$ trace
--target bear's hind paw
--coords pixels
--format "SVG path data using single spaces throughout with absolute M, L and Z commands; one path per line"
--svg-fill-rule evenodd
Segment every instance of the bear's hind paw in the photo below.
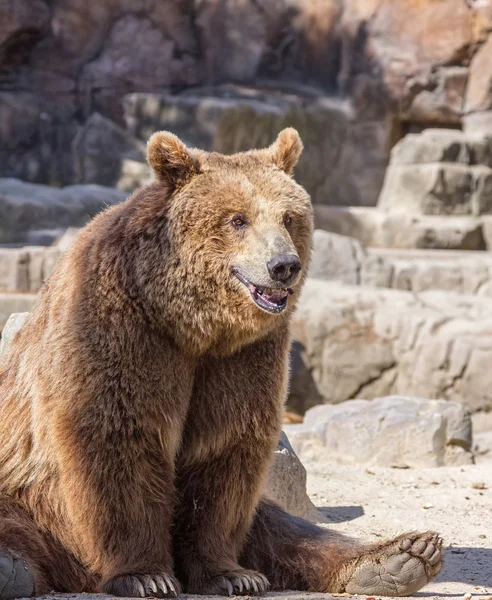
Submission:
M 407 534 L 377 547 L 362 555 L 355 563 L 353 570 L 345 587 L 345 591 L 352 594 L 358 594 L 388 596 L 406 596 L 411 595 L 425 585 L 441 571 L 443 555 L 442 550 L 442 538 L 437 534 L 432 532 Z

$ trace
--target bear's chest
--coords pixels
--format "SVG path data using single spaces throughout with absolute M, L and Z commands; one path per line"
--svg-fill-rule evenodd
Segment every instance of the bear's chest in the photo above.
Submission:
M 281 416 L 286 395 L 288 370 L 287 365 L 287 345 L 270 343 L 266 340 L 263 345 L 256 344 L 248 347 L 230 356 L 209 358 L 197 367 L 184 433 L 182 448 L 187 458 L 201 460 L 204 456 L 220 454 L 228 449 L 245 444 L 257 444 L 259 452 L 261 447 L 270 447 L 273 439 L 277 438 L 281 424 Z

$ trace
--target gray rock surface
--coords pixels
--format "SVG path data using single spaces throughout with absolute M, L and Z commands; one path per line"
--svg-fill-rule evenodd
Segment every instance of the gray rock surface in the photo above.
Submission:
M 415 467 L 419 468 L 473 464 L 471 419 L 469 414 L 460 403 L 400 396 L 393 396 L 366 400 L 352 400 L 336 405 L 322 405 L 314 407 L 307 411 L 303 425 L 284 425 L 296 451 L 305 464 L 363 465 L 402 468 Z
M 122 159 L 119 177 L 116 186 L 118 190 L 126 192 L 132 192 L 139 188 L 143 187 L 150 184 L 155 181 L 153 170 L 147 163 L 129 159 Z
M 7 353 L 9 346 L 17 332 L 21 329 L 25 322 L 30 312 L 25 312 L 23 313 L 15 313 L 11 314 L 7 320 L 3 329 L 1 332 L 0 347 L 0 358 Z
M 278 503 L 291 514 L 316 522 L 323 520 L 306 493 L 306 471 L 291 445 L 286 434 L 282 432 L 278 448 L 274 454 L 274 458 L 265 488 L 266 494 Z
M 34 231 L 84 225 L 87 221 L 104 208 L 120 202 L 125 199 L 125 194 L 117 190 L 97 185 L 74 185 L 59 189 L 46 186 L 26 183 L 16 179 L 0 179 L 0 243 L 29 242 L 29 235 Z
M 369 249 L 364 266 L 366 276 L 362 280 L 362 284 L 370 284 L 380 287 L 385 287 L 419 292 L 427 290 L 440 290 L 471 295 L 490 296 L 492 291 L 492 255 L 488 252 L 429 250 Z M 391 274 L 388 278 L 388 270 Z
M 0 248 L 0 292 L 38 292 L 42 285 L 52 273 L 55 266 L 66 247 L 50 246 L 25 246 L 21 248 Z M 67 239 L 62 236 L 62 240 Z
M 146 163 L 146 149 L 144 144 L 133 137 L 124 129 L 120 127 L 110 120 L 97 113 L 93 113 L 76 135 L 72 143 L 72 150 L 74 158 L 75 179 L 81 183 L 93 183 L 111 187 L 115 186 L 120 179 L 122 172 L 122 166 L 125 159 Z
M 316 95 L 312 97 L 233 86 L 228 85 L 177 95 L 151 94 L 130 94 L 124 98 L 124 112 L 129 133 L 145 141 L 155 130 L 170 129 L 190 145 L 229 154 L 247 149 L 269 145 L 281 129 L 288 125 L 297 128 L 303 140 L 305 149 L 296 169 L 296 178 L 310 193 L 315 203 L 342 205 L 375 205 L 381 187 L 388 158 L 385 140 L 388 134 L 388 126 L 378 121 L 357 121 L 348 104 Z M 371 148 L 370 161 L 366 148 Z
M 456 216 L 420 215 L 386 212 L 377 208 L 363 207 L 345 207 L 314 205 L 315 226 L 320 229 L 353 237 L 366 246 L 385 248 L 415 248 L 473 250 L 486 250 L 488 240 L 492 249 L 492 236 L 486 236 L 485 225 L 490 218 L 486 216 L 478 217 L 470 215 Z
M 394 394 L 459 401 L 473 411 L 492 407 L 492 374 L 488 365 L 492 360 L 492 313 L 489 299 L 446 292 L 429 291 L 419 293 L 346 285 L 318 280 L 308 279 L 294 317 L 292 336 L 302 350 L 302 359 L 318 395 L 322 396 L 324 402 L 333 404 L 355 398 L 372 398 Z
M 0 331 L 3 337 L 3 329 L 12 314 L 21 313 L 27 313 L 31 311 L 37 300 L 37 294 L 22 294 L 14 293 L 10 294 L 0 293 Z M 7 337 L 6 339 L 10 342 L 10 338 Z
M 438 163 L 456 163 L 464 165 L 479 165 L 492 166 L 492 140 L 487 137 L 480 137 L 454 129 L 425 129 L 419 134 L 408 134 L 395 145 L 391 152 L 391 165 L 407 165 Z
M 310 276 L 314 278 L 329 280 L 336 280 L 351 284 L 356 284 L 360 283 L 360 274 L 361 266 L 366 256 L 366 252 L 360 242 L 352 238 L 316 229 L 313 236 L 313 251 L 311 263 L 309 269 Z
M 492 169 L 483 165 L 468 166 L 456 163 L 441 163 L 406 165 L 397 165 L 390 163 L 378 202 L 378 208 L 391 212 L 399 212 L 411 215 L 474 215 L 489 214 L 492 210 Z

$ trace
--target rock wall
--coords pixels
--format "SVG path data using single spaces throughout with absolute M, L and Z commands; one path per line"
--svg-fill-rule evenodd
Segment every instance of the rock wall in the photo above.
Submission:
M 488 58 L 491 45 L 492 1 L 470 2 L 463 0 L 401 0 L 189 0 L 101 0 L 95 3 L 78 0 L 3 0 L 0 11 L 0 176 L 16 177 L 33 182 L 60 185 L 91 182 L 114 186 L 114 171 L 124 159 L 134 160 L 139 154 L 138 144 L 108 126 L 110 139 L 116 141 L 108 146 L 87 123 L 96 112 L 118 126 L 125 126 L 123 99 L 133 92 L 172 95 L 230 82 L 266 90 L 277 90 L 302 105 L 302 112 L 319 119 L 317 137 L 326 136 L 321 166 L 316 165 L 316 177 L 302 177 L 317 202 L 352 205 L 375 205 L 382 182 L 382 175 L 392 145 L 406 133 L 434 125 L 492 131 L 492 74 Z M 319 107 L 319 97 L 337 98 L 338 107 L 328 118 Z M 93 157 L 111 163 L 94 178 Z M 246 131 L 244 144 L 256 143 L 256 131 Z M 242 111 L 228 120 L 230 127 L 238 125 Z M 338 160 L 332 161 L 335 147 L 342 150 Z M 289 113 L 279 119 L 300 121 Z M 169 116 L 160 122 L 173 128 Z M 278 97 L 270 109 L 278 108 Z
M 308 279 L 293 323 L 293 336 L 297 343 L 297 350 L 304 369 L 298 367 L 296 387 L 305 390 L 304 405 L 294 407 L 299 411 L 320 402 L 335 404 L 353 398 L 372 398 L 396 394 L 435 399 L 456 400 L 473 411 L 490 409 L 492 405 L 492 378 L 488 366 L 492 358 L 492 317 L 490 311 L 490 299 L 467 296 L 447 292 L 429 291 L 419 293 L 340 284 L 330 281 Z M 315 398 L 308 397 L 314 390 Z

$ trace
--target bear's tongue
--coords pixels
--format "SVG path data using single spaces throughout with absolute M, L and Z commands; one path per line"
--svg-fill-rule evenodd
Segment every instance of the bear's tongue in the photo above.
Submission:
M 260 295 L 264 299 L 273 304 L 277 304 L 281 303 L 285 300 L 286 296 L 293 293 L 293 290 L 290 289 L 286 290 L 285 289 L 273 290 L 269 288 L 264 288 L 260 286 L 251 286 L 254 288 L 251 292 L 255 295 Z

